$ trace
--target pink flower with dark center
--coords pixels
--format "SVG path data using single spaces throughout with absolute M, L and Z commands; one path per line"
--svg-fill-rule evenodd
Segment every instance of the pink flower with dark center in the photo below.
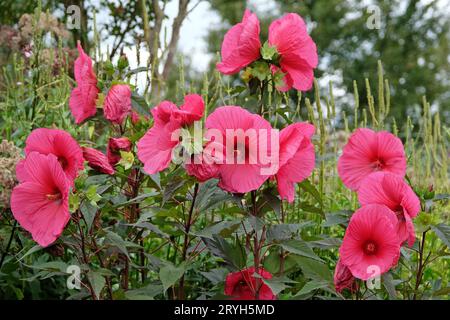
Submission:
M 89 166 L 93 169 L 99 172 L 104 173 L 109 175 L 113 175 L 115 172 L 114 168 L 111 165 L 108 161 L 108 158 L 101 152 L 95 149 L 87 147 L 83 147 L 83 154 L 84 158 L 88 163 Z
M 222 162 L 219 167 L 219 187 L 229 192 L 236 193 L 245 193 L 259 188 L 272 174 L 262 174 L 264 168 L 269 167 L 261 160 L 261 153 L 259 149 L 262 147 L 266 148 L 264 153 L 271 154 L 271 137 L 272 129 L 270 123 L 260 116 L 249 112 L 241 107 L 235 106 L 224 106 L 218 108 L 207 117 L 206 124 L 208 139 L 214 136 L 216 146 L 222 144 L 220 149 L 223 153 Z M 221 135 L 216 138 L 215 135 Z
M 22 178 L 21 183 L 13 189 L 11 197 L 11 209 L 15 218 L 25 230 L 29 231 L 36 242 L 43 247 L 49 246 L 61 235 L 70 218 L 70 214 L 68 208 L 68 199 L 70 184 L 56 156 L 52 154 L 45 155 L 37 152 L 30 152 L 25 160 L 21 163 Z
M 341 259 L 339 259 L 335 269 L 334 278 L 334 283 L 336 291 L 341 293 L 344 289 L 348 289 L 352 292 L 356 292 L 358 285 L 355 278 L 348 268 L 341 262 Z
M 264 283 L 263 280 L 254 276 L 255 272 L 255 267 L 250 267 L 250 268 L 228 274 L 225 281 L 225 287 L 224 294 L 232 298 L 232 300 L 275 300 L 276 298 L 269 286 Z M 272 275 L 262 268 L 259 268 L 257 273 L 264 279 L 271 279 Z
M 355 212 L 352 216 L 345 234 L 342 245 L 339 250 L 341 262 L 346 266 L 355 277 L 364 280 L 378 276 L 384 273 L 397 264 L 400 254 L 400 242 L 397 233 L 397 220 L 394 212 L 384 205 L 375 204 L 371 204 L 362 207 Z
M 181 142 L 174 137 L 177 136 L 177 130 L 190 125 L 194 122 L 202 118 L 204 111 L 204 103 L 200 95 L 191 94 L 185 97 L 184 103 L 180 109 L 173 103 L 169 101 L 163 101 L 156 107 L 151 110 L 154 120 L 153 126 L 147 132 L 137 143 L 138 157 L 144 164 L 144 169 L 147 173 L 152 174 L 159 172 L 169 167 L 172 157 L 172 150 Z
M 414 245 L 415 237 L 414 225 L 411 219 L 417 216 L 421 208 L 419 199 L 409 185 L 405 182 L 403 178 L 394 174 L 386 172 L 376 172 L 364 179 L 358 191 L 358 198 L 361 205 L 374 204 L 381 204 L 386 206 L 392 210 L 397 216 L 398 221 L 397 230 L 399 238 L 402 243 L 408 241 L 409 246 Z
M 105 118 L 114 123 L 121 125 L 123 121 L 131 112 L 131 91 L 129 85 L 120 84 L 116 84 L 111 87 L 105 99 L 104 104 L 104 114 Z
M 285 73 L 284 80 L 285 85 L 279 88 L 279 90 L 286 91 L 293 87 L 298 90 L 305 91 L 311 89 L 313 83 L 314 75 L 313 70 L 318 66 L 318 58 L 316 45 L 308 33 L 305 22 L 298 14 L 290 13 L 272 22 L 269 28 L 269 44 L 276 47 L 277 51 L 280 56 L 280 60 L 279 64 L 281 72 Z
M 99 90 L 97 87 L 97 80 L 92 67 L 92 60 L 84 51 L 79 41 L 78 41 L 77 45 L 79 53 L 79 57 L 75 60 L 74 67 L 74 71 L 75 79 L 77 83 L 77 87 L 72 90 L 69 102 L 69 106 L 72 114 L 74 117 L 77 124 L 81 123 L 86 119 L 95 115 L 96 113 L 96 100 L 98 96 Z
M 65 131 L 57 129 L 38 128 L 38 129 L 33 130 L 26 140 L 26 145 L 24 151 L 27 156 L 32 152 L 37 152 L 44 155 L 52 154 L 56 156 L 71 185 L 73 184 L 74 179 L 78 176 L 78 172 L 84 168 L 82 151 L 76 140 L 71 135 Z M 26 179 L 26 171 L 22 170 L 23 166 L 20 162 L 16 169 L 17 176 L 19 181 Z
M 113 166 L 117 164 L 120 160 L 121 158 L 120 151 L 130 152 L 132 146 L 131 142 L 128 138 L 124 137 L 120 138 L 110 138 L 108 142 L 107 152 L 107 156 L 109 163 Z
M 363 180 L 370 174 L 378 171 L 389 172 L 399 175 L 401 177 L 405 177 L 406 167 L 406 159 L 404 149 L 401 140 L 390 133 L 385 131 L 378 132 L 365 128 L 360 128 L 353 133 L 343 150 L 343 154 L 338 161 L 338 173 L 344 184 L 349 188 L 353 190 L 357 190 Z
M 275 177 L 278 185 L 278 189 L 281 199 L 285 199 L 290 202 L 294 202 L 295 188 L 295 184 L 301 182 L 311 174 L 315 165 L 315 156 L 314 147 L 311 142 L 311 138 L 314 133 L 315 129 L 313 125 L 306 123 L 295 123 L 285 128 L 280 132 L 279 169 Z
M 259 37 L 260 31 L 260 26 L 259 21 L 256 15 L 248 10 L 246 10 L 242 21 L 231 28 L 225 35 L 221 50 L 222 61 L 217 64 L 217 68 L 221 73 L 229 75 L 237 73 L 243 68 L 260 58 L 260 51 L 261 45 Z

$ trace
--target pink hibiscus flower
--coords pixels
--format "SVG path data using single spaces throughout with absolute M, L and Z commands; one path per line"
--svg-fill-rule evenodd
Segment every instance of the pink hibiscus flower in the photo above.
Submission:
M 30 152 L 22 164 L 23 179 L 19 185 L 14 188 L 11 197 L 11 209 L 15 218 L 20 224 L 25 229 L 31 233 L 34 240 L 43 247 L 50 245 L 60 236 L 64 229 L 70 218 L 68 207 L 69 183 L 57 157 L 51 154 L 46 155 L 35 152 Z
M 215 145 L 221 145 L 220 151 L 215 147 L 213 151 L 223 152 L 222 160 L 218 170 L 219 178 L 219 187 L 229 192 L 236 193 L 245 193 L 259 188 L 272 174 L 262 174 L 267 165 L 262 162 L 260 147 L 267 148 L 264 153 L 271 154 L 271 137 L 272 129 L 270 123 L 260 116 L 249 112 L 241 107 L 235 106 L 224 106 L 218 108 L 212 113 L 208 117 L 206 121 L 207 135 L 208 139 L 214 138 Z
M 225 287 L 224 294 L 232 298 L 232 300 L 275 300 L 276 298 L 269 286 L 268 286 L 260 279 L 254 278 L 255 270 L 254 266 L 250 268 L 228 274 L 225 281 Z M 264 279 L 271 279 L 272 275 L 267 271 L 262 268 L 258 268 L 258 274 Z
M 26 140 L 26 145 L 24 151 L 27 156 L 32 152 L 37 152 L 44 155 L 52 154 L 56 156 L 62 168 L 70 182 L 70 184 L 73 184 L 73 180 L 78 176 L 78 172 L 84 168 L 82 151 L 76 140 L 68 133 L 62 130 L 56 129 L 40 128 L 33 130 Z M 16 173 L 19 181 L 25 180 L 27 174 L 25 170 L 23 170 L 23 161 L 18 164 L 16 168 Z
M 116 84 L 111 87 L 105 99 L 104 104 L 104 114 L 105 118 L 114 123 L 121 125 L 126 116 L 131 113 L 131 91 L 129 85 L 120 84 Z
M 219 166 L 216 162 L 218 161 L 207 153 L 202 153 L 198 154 L 192 156 L 190 163 L 185 163 L 185 168 L 188 175 L 196 177 L 199 182 L 203 182 L 213 178 L 218 178 Z
M 398 175 L 404 178 L 406 170 L 406 159 L 404 149 L 401 140 L 390 133 L 385 131 L 378 132 L 365 128 L 360 128 L 353 133 L 343 150 L 343 154 L 338 161 L 338 173 L 344 184 L 349 188 L 356 191 L 364 178 L 374 172 L 381 171 L 390 172 Z
M 295 183 L 301 182 L 311 174 L 315 165 L 315 156 L 314 147 L 311 142 L 311 138 L 314 133 L 315 129 L 313 125 L 306 123 L 295 123 L 285 128 L 280 132 L 279 169 L 276 175 L 278 189 L 281 199 L 286 199 L 290 202 L 294 202 L 295 188 Z
M 72 114 L 74 117 L 77 124 L 81 123 L 86 119 L 96 114 L 96 101 L 99 91 L 97 87 L 97 80 L 92 67 L 92 61 L 88 55 L 84 51 L 79 41 L 78 41 L 77 45 L 79 53 L 79 57 L 75 60 L 74 67 L 74 71 L 75 79 L 77 83 L 77 87 L 72 90 L 69 102 L 69 106 Z
M 345 289 L 347 289 L 353 292 L 356 291 L 358 286 L 356 280 L 355 282 L 355 278 L 348 268 L 342 263 L 341 259 L 339 259 L 335 269 L 334 280 L 334 282 L 335 288 L 337 292 L 341 292 Z
M 342 263 L 346 266 L 354 276 L 360 279 L 365 280 L 369 279 L 386 272 L 392 267 L 396 265 L 398 261 L 400 253 L 400 242 L 396 232 L 397 220 L 395 215 L 387 206 L 376 204 L 372 204 L 361 207 L 352 216 L 345 234 L 342 245 L 339 250 Z
M 84 159 L 88 162 L 88 165 L 93 169 L 102 173 L 112 175 L 116 172 L 112 166 L 109 162 L 107 157 L 101 152 L 95 149 L 87 147 L 82 147 Z
M 107 157 L 110 164 L 114 166 L 115 165 L 121 160 L 120 151 L 130 152 L 132 147 L 132 143 L 131 142 L 128 138 L 124 137 L 120 138 L 110 138 L 108 142 L 107 153 Z
M 358 198 L 361 205 L 372 204 L 381 204 L 386 206 L 396 213 L 398 219 L 397 230 L 399 238 L 402 243 L 408 241 L 409 246 L 414 245 L 415 237 L 414 225 L 411 219 L 417 216 L 421 208 L 419 199 L 409 185 L 400 176 L 390 173 L 382 172 L 378 172 L 370 175 L 365 179 L 358 190 Z
M 151 110 L 154 120 L 154 124 L 141 139 L 137 142 L 138 157 L 144 164 L 144 169 L 147 173 L 152 174 L 159 172 L 169 167 L 172 157 L 172 150 L 179 144 L 179 140 L 175 139 L 176 131 L 183 127 L 191 124 L 195 121 L 200 120 L 203 115 L 204 109 L 204 103 L 202 98 L 198 95 L 193 94 L 185 97 L 184 103 L 179 110 L 176 105 L 169 101 L 163 101 L 156 107 Z
M 259 37 L 260 31 L 260 26 L 259 21 L 256 15 L 248 10 L 246 10 L 242 22 L 233 26 L 225 35 L 221 50 L 222 61 L 217 64 L 217 68 L 221 73 L 229 75 L 236 73 L 254 61 L 258 60 L 260 56 L 260 51 L 261 45 Z
M 276 47 L 278 53 L 281 57 L 280 62 L 281 71 L 285 74 L 284 81 L 285 85 L 278 89 L 286 91 L 293 87 L 298 90 L 308 90 L 312 87 L 314 76 L 313 70 L 318 66 L 318 58 L 316 46 L 314 42 L 307 32 L 306 24 L 300 16 L 294 13 L 290 13 L 272 22 L 269 28 L 269 44 Z

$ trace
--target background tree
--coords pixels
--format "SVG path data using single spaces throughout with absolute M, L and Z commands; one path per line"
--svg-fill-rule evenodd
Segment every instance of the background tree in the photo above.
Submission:
M 277 9 L 258 15 L 261 19 L 261 30 L 264 36 L 270 21 L 286 12 L 296 12 L 304 17 L 311 31 L 311 35 L 317 45 L 320 59 L 320 64 L 315 76 L 320 77 L 325 74 L 342 76 L 342 82 L 333 85 L 343 88 L 347 92 L 353 92 L 353 80 L 357 80 L 361 106 L 367 105 L 365 86 L 365 78 L 369 79 L 374 93 L 377 86 L 376 72 L 378 59 L 382 61 L 385 75 L 391 83 L 392 108 L 391 115 L 400 123 L 406 119 L 406 115 L 411 115 L 413 119 L 418 117 L 417 111 L 424 94 L 440 111 L 447 124 L 450 117 L 450 25 L 449 12 L 441 9 L 449 1 L 391 0 L 374 0 L 367 2 L 348 0 L 284 0 L 274 2 Z M 210 52 L 219 52 L 225 29 L 241 20 L 244 9 L 248 5 L 252 10 L 259 9 L 243 0 L 231 0 L 225 1 L 211 0 L 211 6 L 222 18 L 224 28 L 211 31 L 208 40 Z M 368 10 L 374 6 L 380 9 L 380 29 L 371 29 L 367 26 L 368 20 L 375 12 Z M 350 101 L 346 95 L 339 99 L 344 110 L 348 107 Z

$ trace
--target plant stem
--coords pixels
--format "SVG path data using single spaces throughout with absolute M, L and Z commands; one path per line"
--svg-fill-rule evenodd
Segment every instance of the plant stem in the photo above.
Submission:
M 416 277 L 415 288 L 413 296 L 413 300 L 417 300 L 417 295 L 418 289 L 422 280 L 425 264 L 423 259 L 424 255 L 424 249 L 426 237 L 428 230 L 425 230 L 422 234 L 422 239 L 420 244 L 419 245 L 419 256 L 418 269 Z
M 188 219 L 185 221 L 184 230 L 185 231 L 183 247 L 181 261 L 183 262 L 186 260 L 188 247 L 189 247 L 189 235 L 190 229 L 192 225 L 192 220 L 194 209 L 196 199 L 198 192 L 199 187 L 199 183 L 195 183 L 193 196 L 188 216 Z M 180 280 L 179 285 L 179 292 L 178 297 L 180 300 L 184 300 L 185 298 L 184 282 L 185 278 L 183 274 Z
M 80 247 L 82 255 L 82 259 L 85 264 L 89 266 L 89 261 L 88 257 L 86 253 L 85 244 L 85 239 L 80 223 L 80 219 L 82 218 L 82 214 L 78 211 L 78 216 L 75 220 L 79 231 L 80 237 Z M 88 287 L 93 300 L 97 300 L 100 298 L 96 296 L 96 295 L 91 283 L 90 282 L 88 278 L 86 276 L 87 285 Z
M 0 271 L 2 267 L 6 257 L 7 256 L 10 249 L 17 225 L 17 220 L 14 220 L 13 226 L 11 231 L 7 246 L 5 250 L 2 255 L 2 257 L 0 261 Z

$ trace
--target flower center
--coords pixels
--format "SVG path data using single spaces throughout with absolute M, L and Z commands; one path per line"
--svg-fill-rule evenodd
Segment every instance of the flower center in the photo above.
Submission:
M 377 247 L 374 241 L 369 240 L 364 244 L 363 249 L 364 253 L 368 255 L 374 255 L 377 251 Z
M 66 158 L 62 157 L 58 157 L 58 161 L 61 165 L 64 171 L 67 168 L 68 164 L 68 162 Z
M 377 158 L 379 159 L 376 159 L 373 165 L 374 170 L 377 171 L 382 171 L 384 169 L 385 165 L 385 163 L 383 159 Z
M 46 196 L 47 200 L 52 201 L 54 201 L 62 199 L 62 197 L 61 193 L 58 192 L 54 194 L 47 194 Z

